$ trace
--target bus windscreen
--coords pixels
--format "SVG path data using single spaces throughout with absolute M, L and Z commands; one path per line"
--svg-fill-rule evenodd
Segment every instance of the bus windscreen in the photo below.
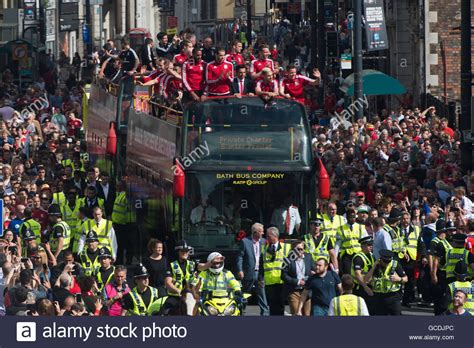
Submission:
M 214 100 L 192 105 L 186 112 L 186 135 L 185 156 L 192 155 L 194 164 L 204 164 L 212 161 L 227 162 L 237 161 L 267 163 L 290 163 L 294 165 L 308 166 L 311 160 L 311 146 L 309 130 L 306 124 L 304 110 L 300 104 L 284 100 L 277 100 L 272 104 L 264 104 L 260 98 L 230 99 Z M 200 156 L 195 156 L 198 151 Z

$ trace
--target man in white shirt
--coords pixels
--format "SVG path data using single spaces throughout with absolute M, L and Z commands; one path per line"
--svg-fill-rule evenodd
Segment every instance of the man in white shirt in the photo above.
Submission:
M 208 197 L 204 196 L 201 201 L 201 204 L 194 208 L 191 212 L 190 220 L 192 224 L 196 224 L 201 223 L 211 224 L 216 222 L 216 220 L 219 216 L 218 210 L 211 204 Z
M 99 241 L 101 245 L 107 247 L 112 251 L 112 255 L 114 259 L 116 258 L 118 246 L 115 231 L 112 225 L 112 221 L 107 220 L 102 218 L 103 216 L 103 212 L 101 208 L 95 207 L 93 210 L 93 215 L 94 219 L 88 221 L 84 224 L 84 228 L 82 232 L 82 235 L 78 243 L 78 254 L 80 254 L 84 248 L 86 237 L 89 231 L 92 230 L 97 233 L 99 237 Z M 105 231 L 106 232 L 109 245 L 103 245 L 104 233 L 99 233 Z M 90 224 L 87 223 L 90 222 Z
M 295 232 L 299 232 L 301 221 L 301 219 L 298 208 L 292 204 L 292 196 L 287 196 L 284 201 L 280 207 L 274 210 L 271 220 L 271 224 L 277 227 L 279 231 L 282 231 L 282 234 L 290 236 Z

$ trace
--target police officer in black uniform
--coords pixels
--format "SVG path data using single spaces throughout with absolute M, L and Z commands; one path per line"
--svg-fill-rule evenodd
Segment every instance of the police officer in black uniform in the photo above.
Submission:
M 148 315 L 151 304 L 159 299 L 158 290 L 155 288 L 149 286 L 149 274 L 147 269 L 141 263 L 135 267 L 134 274 L 134 281 L 136 286 L 128 293 L 123 298 L 123 314 L 142 316 Z
M 445 294 L 447 288 L 446 275 L 444 268 L 446 261 L 446 251 L 451 248 L 451 244 L 449 242 L 446 227 L 446 222 L 440 218 L 436 223 L 436 229 L 437 237 L 431 241 L 430 252 L 434 259 L 433 262 L 433 266 L 431 270 L 432 291 L 434 306 L 434 315 L 442 315 L 447 309 L 444 302 Z
M 366 282 L 371 283 L 374 296 L 374 315 L 401 315 L 402 287 L 408 280 L 403 268 L 392 251 L 383 248 L 380 252 L 380 257 L 374 264 L 374 265 L 365 278 Z
M 365 301 L 368 307 L 369 313 L 373 313 L 373 293 L 370 284 L 365 283 L 364 277 L 372 267 L 375 261 L 373 253 L 373 236 L 366 236 L 359 239 L 362 251 L 354 255 L 352 262 L 351 274 L 354 280 L 354 288 L 353 293 L 354 295 L 362 297 Z
M 98 290 L 102 291 L 105 286 L 113 279 L 115 268 L 112 264 L 113 258 L 111 253 L 109 249 L 105 247 L 99 249 L 98 259 L 101 266 L 95 270 L 94 274 L 97 284 Z

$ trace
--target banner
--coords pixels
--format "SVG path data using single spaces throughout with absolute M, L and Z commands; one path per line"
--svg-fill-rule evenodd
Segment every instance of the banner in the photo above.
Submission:
M 384 11 L 384 7 L 383 0 L 364 0 L 365 29 L 366 37 L 367 50 L 370 51 L 384 50 L 389 48 L 388 39 L 385 20 Z
M 216 347 L 277 348 L 284 347 L 359 348 L 467 348 L 473 346 L 472 317 L 359 317 L 271 317 L 208 317 L 202 318 L 180 317 L 64 317 L 48 318 L 47 317 L 6 317 L 0 319 L 0 346 L 5 348 L 28 347 L 68 348 L 83 347 L 117 348 L 142 347 L 160 347 L 171 348 L 175 347 L 210 348 Z

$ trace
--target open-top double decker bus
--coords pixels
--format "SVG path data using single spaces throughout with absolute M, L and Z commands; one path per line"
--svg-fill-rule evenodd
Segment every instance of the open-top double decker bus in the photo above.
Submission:
M 237 235 L 242 231 L 249 232 L 251 224 L 259 222 L 267 226 L 273 223 L 272 216 L 281 205 L 289 202 L 298 208 L 302 220 L 301 230 L 306 231 L 311 209 L 315 208 L 316 190 L 310 130 L 303 106 L 293 101 L 278 99 L 269 104 L 256 97 L 243 97 L 211 98 L 204 102 L 189 104 L 180 112 L 154 102 L 142 93 L 127 111 L 127 124 L 117 113 L 117 132 L 119 139 L 117 157 L 112 161 L 121 168 L 114 170 L 127 178 L 127 185 L 131 202 L 137 210 L 139 237 L 144 242 L 150 235 L 163 239 L 171 246 L 175 240 L 184 238 L 193 246 L 198 256 L 216 250 L 232 257 L 238 250 Z M 185 179 L 185 192 L 183 198 L 177 199 L 173 197 L 173 180 L 177 161 L 184 171 Z M 99 116 L 101 112 L 92 110 L 89 117 Z M 89 119 L 89 126 L 95 122 Z

